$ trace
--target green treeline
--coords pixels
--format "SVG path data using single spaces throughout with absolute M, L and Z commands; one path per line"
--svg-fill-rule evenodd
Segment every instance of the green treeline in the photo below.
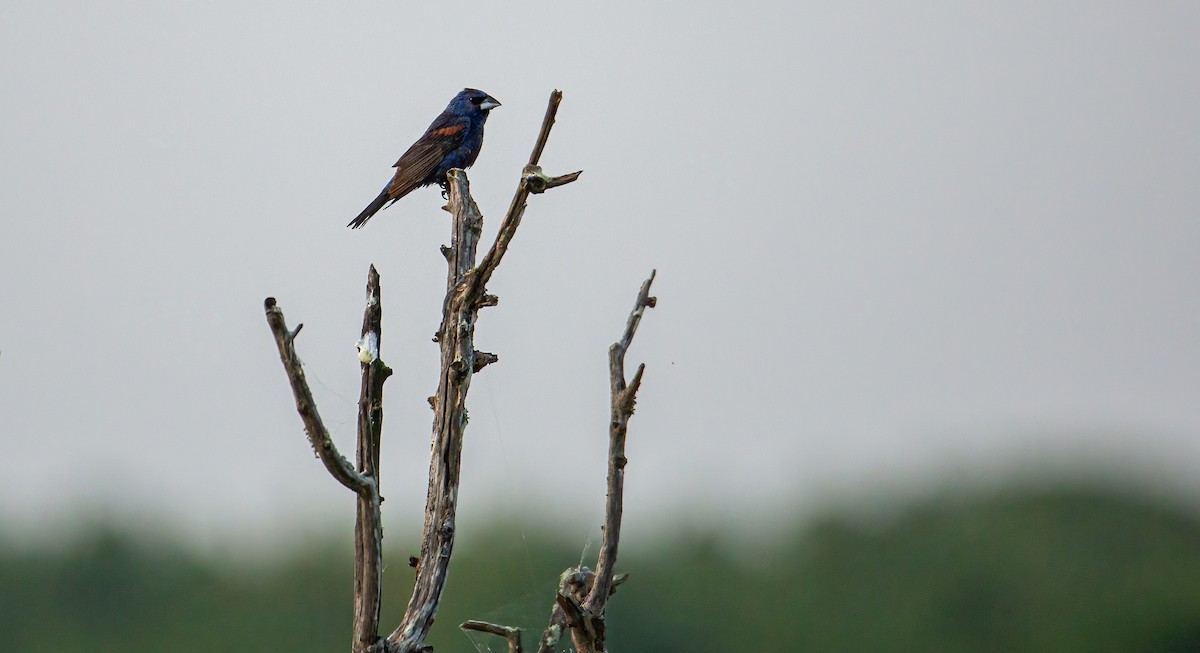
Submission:
M 1030 490 L 954 501 L 931 500 L 877 521 L 829 517 L 810 524 L 791 540 L 744 555 L 729 540 L 693 533 L 623 550 L 620 569 L 633 575 L 610 603 L 610 644 L 612 651 L 903 651 L 1200 652 L 1200 522 L 1194 514 L 1159 502 L 1106 490 Z M 0 548 L 0 652 L 191 652 L 288 651 L 294 653 L 348 651 L 350 612 L 349 538 L 315 543 L 280 563 L 260 568 L 228 567 L 212 557 L 99 529 L 64 551 L 31 552 Z M 432 643 L 437 651 L 504 651 L 500 642 L 460 633 L 455 626 L 465 618 L 481 618 L 535 629 L 546 622 L 558 573 L 580 559 L 580 545 L 543 532 L 516 533 L 498 528 L 462 540 Z M 392 556 L 385 573 L 385 624 L 396 624 L 412 583 L 403 546 L 416 540 L 389 533 L 385 545 Z M 526 636 L 527 647 L 538 637 L 531 629 Z

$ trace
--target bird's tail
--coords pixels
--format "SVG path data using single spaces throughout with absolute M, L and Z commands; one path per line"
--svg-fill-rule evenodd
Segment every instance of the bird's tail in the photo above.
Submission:
M 367 221 L 387 204 L 391 200 L 386 189 L 376 198 L 355 218 L 346 226 L 353 228 L 358 228 L 363 226 Z

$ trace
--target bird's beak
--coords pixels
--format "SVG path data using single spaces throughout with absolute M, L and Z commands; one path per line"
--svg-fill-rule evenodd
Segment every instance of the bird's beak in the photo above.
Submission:
M 501 103 L 490 96 L 488 96 L 479 106 L 481 110 L 486 111 L 501 106 Z

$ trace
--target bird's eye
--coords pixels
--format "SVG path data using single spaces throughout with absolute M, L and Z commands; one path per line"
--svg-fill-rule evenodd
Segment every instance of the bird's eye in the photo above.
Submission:
M 471 103 L 478 105 L 482 103 L 484 99 L 480 97 L 474 97 L 470 98 Z

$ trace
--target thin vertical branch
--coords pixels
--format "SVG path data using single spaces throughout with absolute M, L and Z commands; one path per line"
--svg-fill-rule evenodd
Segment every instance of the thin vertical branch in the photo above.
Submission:
M 558 618 L 560 609 L 564 620 L 570 626 L 572 640 L 577 653 L 604 653 L 606 649 L 606 635 L 605 612 L 608 598 L 623 578 L 614 576 L 613 571 L 617 558 L 623 507 L 624 469 L 627 463 L 625 448 L 628 422 L 633 413 L 645 366 L 641 363 L 629 383 L 625 378 L 624 359 L 646 308 L 656 306 L 656 299 L 648 294 L 657 272 L 652 271 L 650 276 L 642 285 L 621 338 L 609 348 L 610 380 L 610 417 L 606 508 L 603 535 L 595 573 L 585 598 L 581 600 L 561 591 L 557 597 L 557 607 L 552 619 Z
M 628 422 L 634 411 L 637 394 L 645 367 L 644 363 L 639 366 L 628 386 L 625 381 L 624 358 L 639 325 L 645 309 L 656 305 L 656 298 L 648 295 L 657 271 L 652 271 L 648 279 L 643 283 L 621 339 L 611 346 L 609 352 L 611 396 L 610 407 L 610 441 L 608 463 L 606 513 L 603 537 L 597 563 L 595 583 L 584 604 L 584 608 L 594 614 L 602 614 L 611 589 L 618 546 L 623 508 L 623 492 L 624 470 L 626 464 L 625 445 Z
M 359 495 L 357 499 L 355 530 L 354 592 L 353 649 L 356 653 L 368 651 L 378 642 L 382 592 L 382 524 L 379 485 L 380 440 L 383 416 L 382 409 L 383 384 L 393 371 L 380 360 L 382 310 L 379 276 L 373 264 L 369 269 L 362 332 L 358 345 L 361 364 L 361 387 L 358 408 L 357 469 L 360 474 L 373 480 L 373 491 Z
M 560 90 L 554 89 L 550 95 L 542 126 L 536 141 L 529 160 L 529 166 L 538 165 L 548 140 L 550 131 L 556 119 L 556 115 L 558 107 L 562 100 L 563 95 Z

